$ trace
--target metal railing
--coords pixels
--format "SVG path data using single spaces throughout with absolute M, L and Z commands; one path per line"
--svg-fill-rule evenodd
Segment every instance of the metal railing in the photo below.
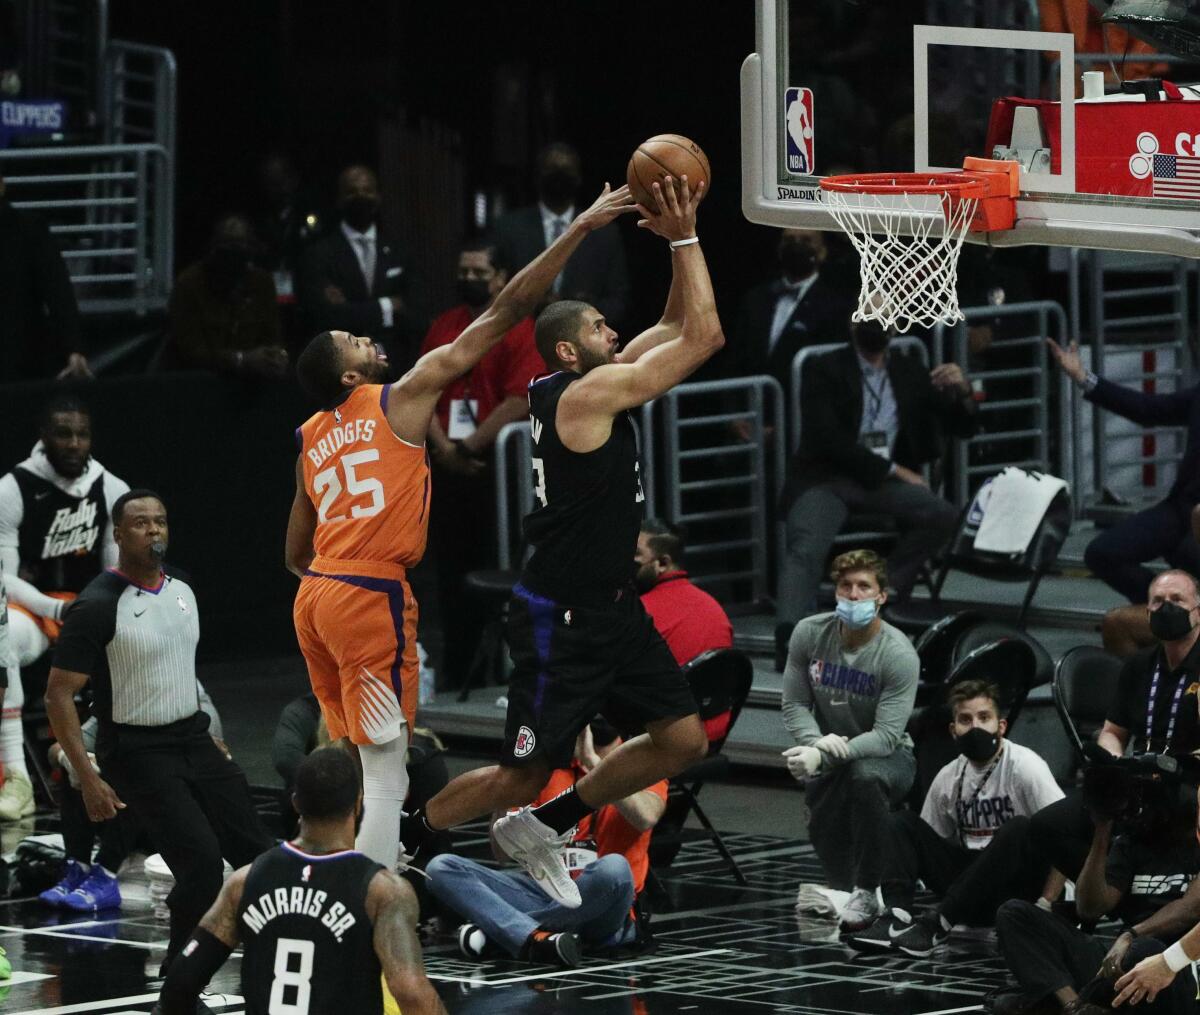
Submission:
M 60 246 L 83 313 L 130 311 L 141 314 L 165 307 L 173 278 L 173 166 L 168 153 L 161 145 L 133 144 L 0 151 L 0 168 L 7 183 L 7 195 L 14 207 L 33 210 L 47 221 Z
M 949 358 L 960 366 L 970 381 L 982 383 L 985 399 L 977 406 L 982 418 L 980 432 L 972 438 L 954 441 L 954 503 L 965 505 L 981 481 L 1010 465 L 1064 476 L 1075 486 L 1074 428 L 1071 424 L 1071 386 L 1064 374 L 1050 366 L 1045 338 L 1053 337 L 1061 344 L 1068 340 L 1068 326 L 1064 309 L 1054 301 L 1033 302 L 963 308 L 964 320 L 951 328 L 939 324 L 934 331 L 935 360 L 940 363 Z M 994 337 L 987 348 L 987 359 L 996 366 L 980 366 L 970 350 L 969 327 L 974 324 L 1015 320 L 1016 337 Z M 1057 459 L 1051 452 L 1051 385 L 1058 385 L 1059 426 Z M 1027 330 L 1021 319 L 1030 318 Z M 953 356 L 946 356 L 947 343 Z
M 753 601 L 764 601 L 769 596 L 768 577 L 772 541 L 770 532 L 786 466 L 783 391 L 773 377 L 756 377 L 682 384 L 655 401 L 652 414 L 643 409 L 643 421 L 659 418 L 663 455 L 661 468 L 649 480 L 660 483 L 666 518 L 688 528 L 689 574 L 697 584 L 737 583 L 749 585 Z M 741 441 L 731 429 L 737 423 L 749 424 L 749 440 Z M 782 532 L 777 528 L 774 543 L 781 546 Z
M 1189 265 L 1181 259 L 1166 259 L 1125 255 L 1116 263 L 1098 251 L 1069 250 L 1070 317 L 1073 337 L 1096 374 L 1149 392 L 1170 393 L 1188 384 L 1194 369 L 1189 341 Z M 1079 464 L 1075 501 L 1081 515 L 1112 509 L 1102 503 L 1111 495 L 1137 507 L 1165 496 L 1185 447 L 1186 429 L 1181 427 L 1145 427 L 1105 412 L 1095 411 L 1072 390 L 1073 418 L 1078 429 Z M 1083 463 L 1090 457 L 1091 469 Z
M 108 40 L 108 0 L 31 0 L 24 5 L 26 79 L 24 83 L 25 94 L 46 96 L 64 100 L 78 125 L 85 128 L 94 127 L 100 114 L 106 74 L 104 53 Z
M 106 48 L 105 113 L 105 141 L 110 144 L 158 144 L 165 150 L 173 163 L 176 149 L 176 112 L 177 68 L 173 53 L 167 49 L 114 39 Z
M 531 480 L 532 466 L 532 449 L 531 428 L 528 419 L 507 423 L 498 433 L 494 446 L 494 475 L 496 498 L 496 526 L 498 549 L 497 565 L 502 570 L 509 570 L 523 563 L 523 539 L 521 535 L 521 520 L 533 510 L 534 494 Z M 515 531 L 513 524 L 514 515 L 517 521 Z

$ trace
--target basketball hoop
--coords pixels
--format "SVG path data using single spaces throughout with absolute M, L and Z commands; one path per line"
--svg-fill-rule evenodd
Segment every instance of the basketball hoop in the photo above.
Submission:
M 962 172 L 880 173 L 825 177 L 820 182 L 828 208 L 860 254 L 861 291 L 852 321 L 875 321 L 904 333 L 914 326 L 931 327 L 937 323 L 953 324 L 963 319 L 956 290 L 958 262 L 966 232 L 1012 229 L 1020 176 L 1017 162 L 967 158 Z

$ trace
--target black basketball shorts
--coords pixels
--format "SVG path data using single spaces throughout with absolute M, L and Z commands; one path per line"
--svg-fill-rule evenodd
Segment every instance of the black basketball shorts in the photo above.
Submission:
M 609 606 L 568 606 L 538 595 L 518 583 L 510 600 L 506 634 L 514 669 L 509 686 L 505 737 L 500 764 L 517 767 L 539 761 L 553 769 L 569 765 L 578 734 L 599 712 L 626 737 L 642 732 L 648 723 L 697 713 L 697 706 L 688 683 L 635 591 L 629 587 Z

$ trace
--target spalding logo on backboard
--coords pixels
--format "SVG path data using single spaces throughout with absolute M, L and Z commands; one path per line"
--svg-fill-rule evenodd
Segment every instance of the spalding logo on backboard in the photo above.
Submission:
M 786 141 L 786 168 L 790 173 L 808 175 L 814 174 L 815 155 L 813 107 L 813 91 L 808 87 L 789 87 L 785 93 Z

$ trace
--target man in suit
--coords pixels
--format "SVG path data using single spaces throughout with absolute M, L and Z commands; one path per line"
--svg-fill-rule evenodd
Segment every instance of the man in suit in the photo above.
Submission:
M 537 185 L 539 201 L 536 205 L 520 208 L 500 218 L 495 225 L 496 261 L 511 276 L 531 261 L 566 229 L 576 212 L 576 198 L 582 179 L 581 163 L 577 151 L 567 143 L 555 142 L 546 146 L 537 156 Z M 614 223 L 589 234 L 555 281 L 547 300 L 562 299 L 577 300 L 604 307 L 607 321 L 618 333 L 629 318 L 631 293 L 625 254 L 619 231 Z
M 831 544 L 851 511 L 893 516 L 901 534 L 886 563 L 895 597 L 909 594 L 922 566 L 951 535 L 958 516 L 955 507 L 931 491 L 920 469 L 941 456 L 943 429 L 958 437 L 970 437 L 977 429 L 977 412 L 970 388 L 959 365 L 946 363 L 927 373 L 918 359 L 889 353 L 890 333 L 876 322 L 861 322 L 852 326 L 852 342 L 844 348 L 813 359 L 805 368 L 801 390 L 802 437 L 785 486 L 787 544 L 780 572 L 777 600 L 777 637 L 788 638 L 797 619 L 815 611 L 817 592 Z
M 1076 341 L 1065 349 L 1047 338 L 1048 347 L 1060 367 L 1084 393 L 1084 398 L 1098 407 L 1146 427 L 1187 426 L 1186 444 L 1173 484 L 1164 500 L 1135 514 L 1097 535 L 1085 549 L 1085 563 L 1096 576 L 1134 603 L 1145 603 L 1145 591 L 1155 574 L 1144 563 L 1161 557 L 1173 568 L 1200 574 L 1200 531 L 1193 531 L 1193 514 L 1200 501 L 1200 384 L 1173 393 L 1146 393 L 1100 378 L 1084 366 Z
M 376 173 L 363 165 L 348 166 L 339 176 L 337 205 L 341 221 L 325 237 L 312 243 L 302 255 L 298 294 L 312 330 L 336 330 L 369 336 L 384 346 L 393 365 L 402 372 L 413 360 L 426 322 L 414 304 L 416 293 L 410 269 L 394 243 L 381 235 L 378 225 L 380 197 Z
M 780 273 L 776 278 L 756 286 L 747 293 L 739 317 L 735 347 L 739 354 L 734 369 L 737 376 L 768 374 L 776 379 L 785 391 L 789 389 L 791 362 L 799 350 L 810 345 L 842 341 L 849 337 L 848 320 L 855 303 L 854 279 L 842 278 L 837 270 L 827 267 L 828 251 L 824 234 L 816 230 L 785 229 L 780 231 L 777 254 Z
M 49 376 L 91 377 L 87 362 L 81 351 L 79 313 L 75 293 L 63 258 L 42 218 L 14 207 L 5 198 L 5 182 L 0 175 L 0 295 L 0 383 Z

